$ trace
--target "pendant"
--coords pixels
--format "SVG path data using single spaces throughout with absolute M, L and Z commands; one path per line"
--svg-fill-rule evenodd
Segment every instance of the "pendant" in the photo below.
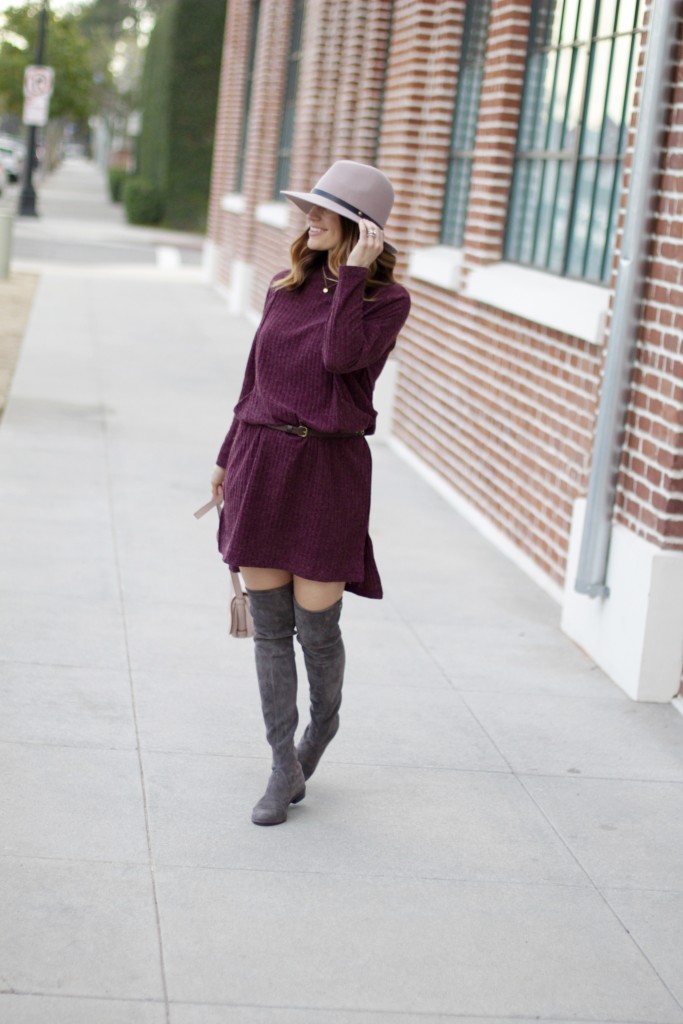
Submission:
M 327 294 L 329 291 L 328 287 L 324 287 L 323 290 L 322 288 L 323 294 Z

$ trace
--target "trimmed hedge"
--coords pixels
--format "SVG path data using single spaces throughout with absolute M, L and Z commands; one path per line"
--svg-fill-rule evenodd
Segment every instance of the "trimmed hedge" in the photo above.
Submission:
M 122 168 L 113 167 L 108 169 L 108 179 L 109 191 L 111 199 L 114 203 L 118 203 L 122 202 L 124 185 L 128 175 L 126 170 Z
M 151 34 L 145 57 L 142 85 L 142 124 L 138 147 L 138 165 L 140 173 L 156 183 L 165 195 L 168 181 L 170 161 L 170 104 L 172 84 L 171 79 L 172 53 L 176 14 L 176 0 L 171 0 L 161 11 Z
M 123 198 L 128 222 L 132 224 L 153 225 L 157 224 L 162 220 L 164 209 L 163 198 L 160 190 L 156 184 L 140 176 L 128 177 L 123 190 Z
M 205 229 L 209 194 L 214 135 L 227 0 L 202 0 L 200 17 L 197 13 L 196 0 L 170 0 L 159 16 L 150 39 L 145 60 L 142 95 L 143 117 L 139 153 L 140 174 L 156 184 L 161 192 L 164 204 L 164 225 L 172 228 L 200 231 Z

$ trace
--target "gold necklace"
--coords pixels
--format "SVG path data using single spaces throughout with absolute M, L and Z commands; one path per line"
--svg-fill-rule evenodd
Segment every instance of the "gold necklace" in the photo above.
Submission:
M 321 267 L 324 281 L 324 285 L 322 290 L 325 295 L 329 292 L 329 285 L 334 285 L 336 282 L 334 278 L 328 279 L 326 274 L 324 265 Z

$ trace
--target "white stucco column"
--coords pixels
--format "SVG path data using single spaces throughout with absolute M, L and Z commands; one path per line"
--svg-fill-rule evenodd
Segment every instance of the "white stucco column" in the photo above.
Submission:
M 609 556 L 607 580 L 610 596 L 590 598 L 574 590 L 586 503 L 582 498 L 574 506 L 562 617 L 562 628 L 634 701 L 669 702 L 679 691 L 683 661 L 683 553 L 663 550 L 618 524 L 613 525 Z

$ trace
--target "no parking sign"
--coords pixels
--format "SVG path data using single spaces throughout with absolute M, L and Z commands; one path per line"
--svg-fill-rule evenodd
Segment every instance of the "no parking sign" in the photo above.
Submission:
M 25 125 L 43 126 L 47 125 L 49 114 L 49 102 L 53 91 L 54 81 L 54 71 L 52 67 L 37 65 L 30 65 L 25 68 L 24 81 L 24 97 L 23 120 Z

